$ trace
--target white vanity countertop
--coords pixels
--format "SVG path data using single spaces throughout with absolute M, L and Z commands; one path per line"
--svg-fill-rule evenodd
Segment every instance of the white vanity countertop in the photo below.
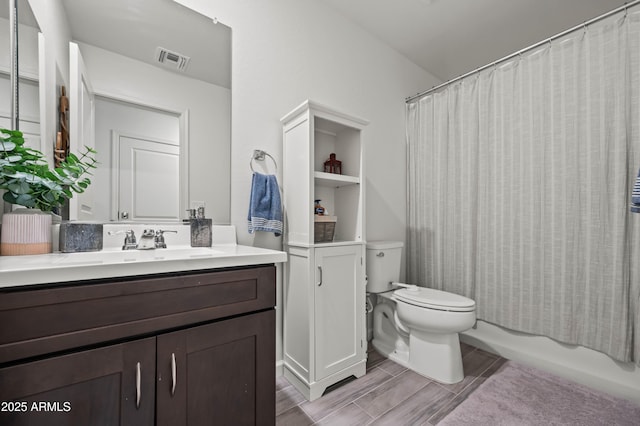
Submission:
M 282 251 L 240 245 L 236 245 L 236 231 L 234 226 L 213 226 L 213 247 L 190 247 L 189 226 L 156 225 L 154 229 L 176 230 L 178 234 L 167 234 L 166 238 L 169 248 L 145 250 L 122 250 L 122 235 L 108 236 L 108 232 L 132 229 L 140 236 L 143 229 L 152 228 L 155 225 L 124 224 L 105 224 L 104 250 L 94 252 L 72 253 L 55 252 L 50 254 L 17 256 L 0 256 L 0 289 L 39 284 L 47 284 L 96 279 L 201 270 L 278 263 L 287 261 L 287 254 Z
M 202 248 L 180 247 L 165 249 L 143 250 L 105 250 L 97 252 L 75 253 L 56 253 L 26 256 L 0 256 L 0 288 L 7 288 L 21 286 L 105 278 L 199 270 L 286 262 L 287 254 L 281 251 L 231 244 Z

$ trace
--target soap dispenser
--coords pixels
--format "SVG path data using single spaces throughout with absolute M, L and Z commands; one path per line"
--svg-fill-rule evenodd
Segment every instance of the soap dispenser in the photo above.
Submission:
M 205 210 L 203 206 L 197 208 L 197 212 L 194 219 L 193 214 L 190 210 L 190 223 L 191 247 L 212 247 L 212 218 L 205 218 Z

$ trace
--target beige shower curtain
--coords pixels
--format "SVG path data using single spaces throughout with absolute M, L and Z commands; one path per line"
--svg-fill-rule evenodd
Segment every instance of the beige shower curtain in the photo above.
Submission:
M 408 280 L 432 287 L 467 295 L 477 300 L 477 318 L 515 330 L 540 335 L 605 352 L 617 360 L 640 363 L 640 214 L 630 213 L 631 189 L 640 164 L 640 13 L 632 10 L 591 25 L 556 41 L 407 104 L 408 178 Z

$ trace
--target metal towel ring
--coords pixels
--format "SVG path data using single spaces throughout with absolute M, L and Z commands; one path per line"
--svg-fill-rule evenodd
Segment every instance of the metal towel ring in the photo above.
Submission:
M 250 160 L 250 167 L 253 173 L 255 171 L 253 167 L 253 161 L 255 160 L 260 161 L 264 161 L 265 160 L 265 156 L 268 156 L 273 162 L 275 166 L 277 173 L 277 163 L 275 159 L 268 153 L 265 151 L 256 149 L 255 151 L 254 149 L 252 156 Z

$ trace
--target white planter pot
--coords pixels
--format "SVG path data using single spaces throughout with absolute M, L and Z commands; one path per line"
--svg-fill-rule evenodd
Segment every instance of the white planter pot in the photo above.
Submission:
M 37 209 L 18 209 L 13 212 L 3 214 L 2 229 L 0 236 L 0 255 L 26 255 L 50 253 L 52 250 L 52 239 L 51 230 L 52 218 L 51 214 L 43 212 Z

